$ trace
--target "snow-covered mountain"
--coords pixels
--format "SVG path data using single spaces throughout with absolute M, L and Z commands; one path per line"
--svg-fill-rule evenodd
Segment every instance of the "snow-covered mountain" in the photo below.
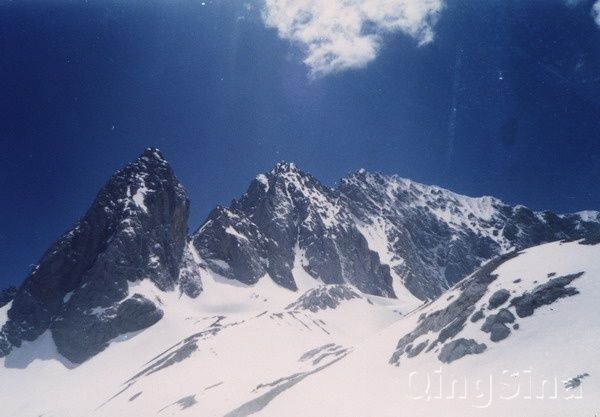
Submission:
M 475 414 L 479 405 L 476 391 L 459 401 L 436 400 L 418 384 L 441 369 L 469 382 L 488 374 L 503 378 L 502 370 L 525 373 L 537 382 L 552 377 L 564 397 L 584 387 L 598 391 L 595 355 L 600 339 L 592 318 L 598 313 L 600 258 L 600 215 L 593 211 L 567 215 L 534 212 L 522 206 L 512 207 L 492 197 L 473 198 L 399 178 L 359 171 L 342 179 L 336 187 L 328 187 L 290 163 L 281 163 L 252 181 L 247 192 L 228 207 L 217 207 L 191 236 L 187 236 L 188 198 L 169 165 L 157 149 L 149 148 L 135 161 L 115 173 L 99 193 L 89 210 L 45 253 L 20 288 L 0 292 L 0 416 L 42 416 L 205 415 L 209 416 L 286 415 L 393 415 L 410 410 L 416 416 Z M 597 409 L 599 400 L 588 396 L 578 401 L 522 401 L 528 415 L 563 415 L 571 405 L 579 416 Z M 513 403 L 499 400 L 486 407 L 490 415 L 505 415 Z
M 155 149 L 147 149 L 137 160 L 115 173 L 100 191 L 87 213 L 52 245 L 17 291 L 7 311 L 8 319 L 0 332 L 0 356 L 4 356 L 25 341 L 34 341 L 49 329 L 61 355 L 75 362 L 82 362 L 105 348 L 110 340 L 122 334 L 144 329 L 161 319 L 162 311 L 155 303 L 141 296 L 131 296 L 129 286 L 139 280 L 148 279 L 164 291 L 174 290 L 176 286 L 192 293 L 191 277 L 185 276 L 186 285 L 179 285 L 179 274 L 183 251 L 186 245 L 187 221 L 189 205 L 185 192 L 160 152 Z
M 252 283 L 266 275 L 286 288 L 295 289 L 297 276 L 306 273 L 324 283 L 348 283 L 369 294 L 405 298 L 433 299 L 450 286 L 472 272 L 485 261 L 514 249 L 520 249 L 556 240 L 600 235 L 598 212 L 558 215 L 548 211 L 534 212 L 523 206 L 512 207 L 493 197 L 470 198 L 438 187 L 425 185 L 397 177 L 371 173 L 361 170 L 342 179 L 336 188 L 327 187 L 291 163 L 279 163 L 272 171 L 257 176 L 243 196 L 233 202 L 229 208 L 217 207 L 193 236 L 194 245 L 212 270 L 243 283 Z M 295 268 L 299 259 L 301 268 Z
M 310 175 L 300 171 L 293 163 L 279 163 L 271 172 L 257 176 L 243 196 L 233 202 L 230 208 L 217 207 L 211 214 L 208 219 L 193 236 L 194 245 L 209 267 L 222 275 L 247 283 L 252 283 L 268 274 L 276 283 L 293 290 L 297 288 L 297 276 L 306 273 L 326 284 L 350 283 L 366 293 L 390 297 L 395 296 L 389 267 L 381 262 L 377 253 L 369 248 L 368 242 L 359 229 L 351 213 L 338 192 L 322 184 Z

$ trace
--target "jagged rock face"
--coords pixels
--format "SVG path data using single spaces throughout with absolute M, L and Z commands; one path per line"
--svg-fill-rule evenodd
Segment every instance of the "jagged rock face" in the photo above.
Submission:
M 340 201 L 340 196 L 336 191 L 319 183 L 315 178 L 299 170 L 292 164 L 280 163 L 271 172 L 257 176 L 245 194 L 228 208 L 219 207 L 213 211 L 206 222 L 194 235 L 193 239 L 196 249 L 213 270 L 227 277 L 251 284 L 267 274 L 278 284 L 291 289 L 297 289 L 293 274 L 293 266 L 301 267 L 312 276 L 327 284 L 349 283 L 366 293 L 387 296 L 394 296 L 389 268 L 381 263 L 376 252 L 370 250 L 367 242 L 356 226 L 350 213 Z
M 379 235 L 390 254 L 392 274 L 400 278 L 411 292 L 421 299 L 434 298 L 447 288 L 471 273 L 485 261 L 513 249 L 518 250 L 548 242 L 564 239 L 591 238 L 600 234 L 597 212 L 590 212 L 560 216 L 550 212 L 534 212 L 523 206 L 512 207 L 493 197 L 469 198 L 435 186 L 428 186 L 394 176 L 389 177 L 361 170 L 341 180 L 339 190 L 351 212 L 363 225 L 363 231 L 380 230 Z
M 443 347 L 438 357 L 441 362 L 446 363 L 450 363 L 467 355 L 482 353 L 488 347 L 483 343 L 478 343 L 472 339 L 459 338 L 461 339 L 454 340 Z
M 87 213 L 48 250 L 18 290 L 0 295 L 0 305 L 12 301 L 6 322 L 0 331 L 0 356 L 50 330 L 60 353 L 74 362 L 81 362 L 101 351 L 111 339 L 123 333 L 144 329 L 162 318 L 162 312 L 156 302 L 136 293 L 130 284 L 148 278 L 163 292 L 177 287 L 191 298 L 202 292 L 200 269 L 209 269 L 223 276 L 251 285 L 267 275 L 281 286 L 295 290 L 297 277 L 304 272 L 328 285 L 350 284 L 362 293 L 395 297 L 393 282 L 403 285 L 418 298 L 430 300 L 495 256 L 552 240 L 585 238 L 588 245 L 600 240 L 600 215 L 596 212 L 562 215 L 534 212 L 522 206 L 511 207 L 492 197 L 468 198 L 437 187 L 423 185 L 404 179 L 359 171 L 343 179 L 336 188 L 327 187 L 289 163 L 280 163 L 270 172 L 256 177 L 245 194 L 227 207 L 217 207 L 193 236 L 186 237 L 189 205 L 184 189 L 158 150 L 149 148 L 135 161 L 116 173 L 101 190 Z M 472 311 L 463 312 L 450 322 L 441 321 L 432 324 L 440 333 L 437 343 L 443 343 L 461 330 Z M 525 312 L 564 290 L 554 287 L 523 298 L 521 310 Z M 426 346 L 422 343 L 407 348 L 407 355 L 417 355 Z M 481 310 L 471 320 L 476 321 L 485 318 Z M 496 326 L 496 337 L 509 328 Z M 508 300 L 498 299 L 499 306 Z
M 367 294 L 393 296 L 392 279 L 398 280 L 414 295 L 421 299 L 433 299 L 446 289 L 471 273 L 483 263 L 501 254 L 560 239 L 593 238 L 600 235 L 600 225 L 597 212 L 561 216 L 548 212 L 538 213 L 521 206 L 511 207 L 492 197 L 470 198 L 433 186 L 422 185 L 405 179 L 374 174 L 361 170 L 344 178 L 336 188 L 327 187 L 289 163 L 280 163 L 270 172 L 256 177 L 245 194 L 228 208 L 217 207 L 193 237 L 194 245 L 209 267 L 224 276 L 251 284 L 267 274 L 277 283 L 291 289 L 296 288 L 292 269 L 298 265 L 311 275 L 327 284 L 351 283 Z
M 142 279 L 149 279 L 162 290 L 173 289 L 179 277 L 180 265 L 186 240 L 189 203 L 183 188 L 158 150 L 149 148 L 137 160 L 116 172 L 101 190 L 86 214 L 49 249 L 17 292 L 2 332 L 11 345 L 20 346 L 22 340 L 32 341 L 49 328 L 59 351 L 73 362 L 81 362 L 104 348 L 110 339 L 125 332 L 139 330 L 156 322 L 163 315 L 155 304 L 139 295 L 129 294 L 129 284 Z M 0 353 L 8 354 L 6 346 Z
M 181 292 L 192 298 L 198 297 L 202 291 L 203 287 L 199 270 L 199 263 L 193 251 L 193 247 L 190 241 L 188 242 L 185 247 L 182 255 L 179 270 L 179 287 Z

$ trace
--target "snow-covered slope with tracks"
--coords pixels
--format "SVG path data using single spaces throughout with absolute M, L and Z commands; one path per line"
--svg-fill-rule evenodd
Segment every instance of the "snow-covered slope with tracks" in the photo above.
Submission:
M 285 414 L 285 410 L 293 410 L 296 416 L 326 415 L 347 416 L 433 416 L 442 413 L 446 416 L 593 416 L 600 407 L 600 365 L 596 358 L 600 345 L 600 329 L 594 320 L 600 313 L 600 245 L 555 242 L 532 248 L 495 263 L 480 275 L 490 277 L 479 291 L 473 291 L 478 278 L 472 277 L 451 289 L 436 301 L 420 308 L 355 347 L 351 355 L 314 377 L 310 381 L 284 393 L 272 402 L 269 408 L 256 416 L 275 416 Z M 492 323 L 502 310 L 508 311 L 509 320 L 505 322 L 511 332 L 503 339 L 492 342 L 490 332 L 481 330 L 488 318 Z M 440 330 L 434 325 L 404 346 L 401 356 L 397 356 L 399 341 L 417 330 L 430 316 L 438 320 L 446 315 L 447 325 Z M 466 292 L 480 294 L 454 311 L 450 306 Z M 500 290 L 508 290 L 509 297 L 500 305 L 490 304 L 490 298 Z M 478 350 L 461 349 L 463 339 L 485 346 Z M 465 324 L 449 332 L 465 308 L 468 312 Z M 432 350 L 427 349 L 445 331 L 451 335 L 442 343 L 438 342 Z M 486 317 L 474 322 L 470 319 L 481 309 Z M 414 348 L 426 341 L 427 345 L 417 354 Z M 526 304 L 536 307 L 531 312 L 522 307 Z M 561 282 L 561 277 L 569 277 L 568 282 Z M 333 385 L 335 390 L 322 390 Z
M 600 343 L 600 332 L 594 321 L 600 313 L 600 246 L 578 242 L 557 242 L 539 246 L 496 260 L 446 292 L 440 299 L 406 312 L 397 300 L 365 295 L 347 285 L 315 285 L 300 295 L 263 278 L 254 286 L 238 283 L 200 269 L 205 290 L 195 299 L 175 291 L 163 292 L 148 280 L 130 285 L 130 294 L 138 293 L 162 306 L 164 319 L 144 331 L 122 336 L 102 352 L 80 365 L 70 363 L 58 354 L 48 333 L 14 351 L 0 362 L 0 392 L 1 416 L 97 416 L 116 417 L 125 415 L 222 416 L 311 416 L 320 415 L 353 416 L 432 416 L 444 409 L 444 415 L 457 416 L 481 415 L 484 406 L 486 416 L 509 416 L 516 407 L 528 416 L 592 415 L 599 405 L 600 367 L 596 358 Z M 513 318 L 506 322 L 509 334 L 496 342 L 482 327 L 503 311 Z M 464 339 L 485 346 L 477 353 L 447 348 L 460 345 Z M 506 290 L 508 298 L 495 295 Z M 484 317 L 472 320 L 482 310 Z
M 262 279 L 256 284 L 248 286 L 202 270 L 201 274 L 204 290 L 197 298 L 193 299 L 177 291 L 163 292 L 148 280 L 130 285 L 130 295 L 139 294 L 157 303 L 164 312 L 163 320 L 144 331 L 124 335 L 113 341 L 107 349 L 82 364 L 73 364 L 58 354 L 49 332 L 33 342 L 27 342 L 0 361 L 0 400 L 2 416 L 57 416 L 64 417 L 101 416 L 202 415 L 207 416 L 246 415 L 244 410 L 256 410 L 266 406 L 283 386 L 294 386 L 348 355 L 357 343 L 399 319 L 405 311 L 393 300 L 363 295 L 351 287 L 340 285 L 316 286 L 300 295 L 277 285 L 270 279 Z

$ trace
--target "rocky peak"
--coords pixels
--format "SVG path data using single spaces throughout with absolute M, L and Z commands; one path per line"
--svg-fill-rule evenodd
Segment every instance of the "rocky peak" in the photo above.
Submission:
M 298 168 L 294 162 L 282 161 L 278 162 L 277 162 L 270 172 L 271 174 L 275 175 L 279 174 L 292 173 L 299 173 L 301 172 Z
M 175 176 L 171 167 L 157 148 L 147 148 L 138 158 L 115 173 L 99 193 L 97 202 L 101 205 L 111 208 L 121 205 L 124 210 L 131 213 L 136 211 L 148 214 L 147 199 L 153 204 L 158 200 L 150 195 L 158 192 L 158 194 L 167 193 L 169 197 L 179 202 L 186 199 L 185 190 Z
M 478 216 L 487 217 L 494 208 L 506 205 L 500 200 L 490 196 L 476 197 L 469 197 L 437 186 L 424 184 L 394 175 L 389 176 L 379 173 L 371 173 L 361 168 L 360 170 L 343 178 L 340 183 L 339 190 L 345 194 L 355 193 L 360 190 L 373 198 L 377 197 L 380 201 L 395 201 L 400 203 L 434 207 L 442 205 L 446 202 L 451 205 L 464 207 L 472 212 L 479 209 Z
M 597 241 L 600 231 L 597 211 L 568 215 L 535 212 L 523 206 L 511 207 L 492 197 L 471 198 L 434 186 L 423 185 L 403 178 L 360 170 L 343 178 L 336 188 L 328 187 L 292 163 L 282 162 L 253 180 L 246 193 L 226 207 L 216 207 L 188 242 L 186 234 L 189 205 L 185 192 L 160 150 L 148 147 L 138 158 L 114 174 L 101 190 L 85 215 L 54 243 L 18 290 L 8 312 L 8 320 L 0 332 L 0 356 L 50 330 L 60 353 L 72 361 L 81 362 L 102 350 L 112 338 L 124 333 L 149 327 L 162 317 L 160 306 L 136 292 L 133 282 L 148 279 L 164 292 L 178 287 L 189 296 L 196 297 L 202 290 L 199 267 L 247 284 L 254 284 L 260 279 L 271 279 L 283 287 L 296 291 L 296 278 L 310 276 L 325 285 L 350 285 L 363 293 L 389 297 L 399 296 L 410 301 L 431 299 L 478 268 L 483 262 L 514 248 L 521 249 L 552 240 L 586 238 Z
M 153 159 L 160 162 L 161 163 L 167 164 L 167 162 L 159 148 L 153 147 L 147 147 L 142 153 L 140 156 L 140 159 L 144 159 L 151 160 Z
M 376 254 L 369 250 L 366 240 L 355 227 L 350 213 L 342 204 L 336 191 L 322 184 L 318 180 L 289 163 L 279 163 L 269 172 L 256 177 L 245 194 L 233 202 L 230 208 L 211 213 L 208 220 L 194 236 L 194 243 L 199 253 L 219 274 L 248 283 L 253 283 L 262 276 L 267 274 L 276 282 L 290 289 L 297 289 L 293 274 L 294 268 L 302 268 L 316 279 L 329 284 L 351 283 L 363 291 L 379 295 L 394 296 L 389 273 L 386 268 L 381 266 Z M 298 265 L 300 257 L 303 263 Z
M 520 249 L 556 240 L 593 236 L 598 228 L 598 222 L 586 223 L 583 219 L 594 219 L 595 215 L 559 215 L 549 212 L 536 212 L 520 205 L 512 207 L 493 197 L 469 197 L 435 186 L 423 184 L 407 179 L 359 170 L 341 180 L 338 190 L 349 209 L 364 225 L 362 232 L 376 236 L 384 244 L 383 255 L 387 252 L 393 274 L 402 279 L 411 292 L 421 298 L 430 298 L 461 279 L 491 257 L 507 252 L 515 248 Z
M 338 197 L 335 191 L 319 182 L 316 178 L 297 168 L 294 163 L 280 162 L 269 172 L 257 176 L 252 182 L 248 190 L 243 196 L 232 203 L 232 208 L 243 212 L 259 226 L 276 222 L 284 229 L 283 233 L 288 234 L 304 224 L 312 223 L 314 227 L 326 227 L 334 222 L 336 216 L 340 211 L 338 203 Z
M 270 182 L 276 187 L 280 187 L 281 191 L 287 195 L 292 201 L 304 198 L 310 198 L 314 193 L 327 194 L 331 194 L 332 190 L 328 187 L 324 185 L 310 174 L 298 168 L 294 163 L 282 162 L 276 164 L 274 168 L 267 174 L 262 174 L 271 180 Z
M 85 215 L 60 237 L 44 255 L 19 289 L 8 313 L 9 320 L 3 328 L 2 333 L 8 342 L 0 347 L 0 354 L 9 352 L 12 346 L 19 346 L 23 340 L 33 340 L 50 327 L 59 352 L 74 362 L 80 362 L 103 349 L 107 342 L 125 329 L 146 327 L 160 318 L 160 310 L 151 301 L 129 294 L 129 283 L 143 279 L 149 279 L 162 290 L 174 289 L 179 277 L 179 270 L 186 239 L 189 203 L 184 190 L 161 153 L 156 148 L 148 148 L 134 161 L 116 172 L 102 188 Z M 137 308 L 144 316 L 134 317 Z M 93 337 L 87 333 L 95 328 Z M 94 314 L 102 310 L 107 314 Z

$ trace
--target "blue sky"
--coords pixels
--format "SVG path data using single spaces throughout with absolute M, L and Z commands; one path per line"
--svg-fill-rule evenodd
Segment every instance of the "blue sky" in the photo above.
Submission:
M 0 202 L 0 284 L 19 283 L 48 246 L 84 212 L 103 183 L 118 168 L 135 157 L 148 145 L 160 146 L 188 190 L 192 203 L 190 229 L 195 229 L 214 205 L 226 203 L 244 192 L 251 178 L 281 160 L 291 160 L 328 184 L 361 167 L 440 185 L 470 195 L 493 195 L 510 202 L 561 212 L 600 208 L 600 12 L 600 2 L 568 0 L 426 0 L 366 0 L 359 6 L 342 6 L 338 0 L 192 1 L 30 1 L 0 4 Z

